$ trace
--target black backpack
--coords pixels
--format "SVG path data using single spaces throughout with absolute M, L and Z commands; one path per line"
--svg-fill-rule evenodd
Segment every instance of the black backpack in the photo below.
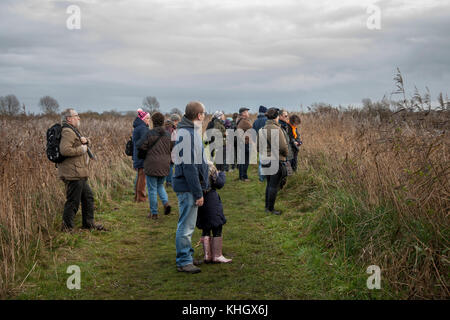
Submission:
M 59 163 L 63 162 L 66 157 L 62 156 L 60 152 L 60 144 L 61 138 L 62 128 L 61 124 L 57 123 L 51 127 L 47 130 L 47 146 L 46 150 L 47 156 L 50 161 L 55 163 Z
M 128 156 L 133 156 L 133 144 L 132 137 L 130 137 L 130 138 L 126 144 L 125 149 L 125 154 Z

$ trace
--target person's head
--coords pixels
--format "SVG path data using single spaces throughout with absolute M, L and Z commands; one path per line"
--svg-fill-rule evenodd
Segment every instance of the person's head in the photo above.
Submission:
M 239 109 L 239 113 L 240 117 L 245 119 L 249 118 L 249 112 L 248 114 L 249 109 L 244 107 Z
M 163 114 L 159 112 L 155 112 L 151 117 L 153 124 L 153 126 L 154 128 L 158 127 L 162 127 L 164 124 L 165 118 Z
M 213 114 L 213 117 L 217 119 L 224 120 L 225 118 L 225 117 L 222 111 L 219 110 L 217 111 Z
M 213 179 L 214 181 L 217 176 L 218 171 L 216 167 L 212 161 L 208 160 L 207 162 L 209 171 L 209 177 Z
M 268 120 L 272 120 L 277 121 L 279 120 L 280 110 L 277 108 L 269 108 L 266 114 Z
M 172 121 L 174 127 L 177 127 L 177 125 L 179 122 L 181 120 L 179 115 L 177 114 L 173 114 L 170 116 L 170 120 Z
M 265 114 L 267 112 L 267 108 L 263 106 L 260 106 L 258 112 L 262 114 Z
M 194 122 L 203 122 L 203 121 L 205 117 L 205 108 L 204 106 L 201 102 L 195 101 L 188 103 L 185 109 L 185 117 L 189 120 L 193 121 Z
M 150 122 L 150 114 L 148 112 L 144 111 L 140 108 L 137 110 L 137 114 L 140 119 L 148 126 Z
M 64 122 L 76 128 L 79 128 L 80 124 L 80 118 L 76 110 L 71 108 L 68 108 L 62 112 L 62 120 L 63 124 Z
M 281 110 L 279 116 L 279 120 L 281 120 L 285 122 L 288 122 L 289 120 L 288 112 L 285 110 Z
M 301 124 L 301 121 L 299 116 L 295 114 L 294 114 L 290 116 L 289 119 L 290 124 L 294 126 L 297 126 Z
M 173 123 L 170 119 L 166 119 L 164 123 L 164 125 L 166 128 L 167 129 L 173 127 Z
M 236 121 L 237 117 L 238 119 L 239 114 L 237 113 L 233 113 L 232 118 L 233 121 Z

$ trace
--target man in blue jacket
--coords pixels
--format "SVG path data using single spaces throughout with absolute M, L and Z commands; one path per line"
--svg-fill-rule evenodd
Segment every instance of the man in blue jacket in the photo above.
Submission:
M 267 113 L 267 108 L 263 106 L 260 106 L 259 109 L 258 117 L 257 118 L 253 124 L 253 129 L 258 133 L 259 130 L 265 126 L 267 120 L 266 111 Z M 262 183 L 265 179 L 265 177 L 266 176 L 262 175 L 262 171 L 261 162 L 259 162 L 258 171 L 259 179 Z
M 172 180 L 173 188 L 177 195 L 179 206 L 179 217 L 176 235 L 176 262 L 177 270 L 181 272 L 194 273 L 201 272 L 200 268 L 194 266 L 194 262 L 193 258 L 194 250 L 191 243 L 192 235 L 195 228 L 197 217 L 198 207 L 203 205 L 204 200 L 202 192 L 208 189 L 208 165 L 207 165 L 201 136 L 202 124 L 205 117 L 205 108 L 203 104 L 199 102 L 189 102 L 186 107 L 184 116 L 178 125 L 177 140 L 174 148 L 175 168 L 174 175 Z

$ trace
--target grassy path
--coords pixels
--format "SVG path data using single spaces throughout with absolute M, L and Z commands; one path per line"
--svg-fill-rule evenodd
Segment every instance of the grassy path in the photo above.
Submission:
M 252 181 L 248 183 L 237 182 L 237 171 L 227 174 L 227 185 L 220 192 L 228 221 L 224 228 L 224 256 L 234 258 L 233 263 L 226 265 L 201 265 L 202 273 L 190 275 L 177 272 L 175 266 L 175 235 L 178 213 L 176 196 L 172 190 L 168 190 L 170 200 L 173 206 L 173 213 L 167 216 L 161 215 L 157 221 L 147 219 L 148 204 L 137 204 L 133 202 L 132 185 L 119 187 L 112 200 L 97 206 L 96 219 L 110 227 L 110 232 L 93 232 L 77 231 L 73 234 L 59 234 L 52 242 L 50 250 L 40 253 L 35 267 L 13 298 L 18 299 L 350 299 L 363 299 L 384 297 L 382 290 L 375 294 L 367 290 L 365 268 L 358 267 L 321 247 L 314 238 L 305 234 L 316 208 L 304 204 L 307 194 L 286 193 L 280 196 L 277 207 L 284 211 L 283 216 L 273 216 L 264 212 L 264 185 L 256 179 L 256 169 L 253 165 L 250 170 Z M 81 270 L 81 290 L 68 290 L 65 282 L 69 276 L 66 272 L 69 265 L 78 265 Z M 196 229 L 193 238 L 194 245 L 200 239 L 200 230 Z M 197 246 L 195 257 L 202 257 L 202 247 Z M 80 225 L 80 213 L 77 214 L 77 225 Z

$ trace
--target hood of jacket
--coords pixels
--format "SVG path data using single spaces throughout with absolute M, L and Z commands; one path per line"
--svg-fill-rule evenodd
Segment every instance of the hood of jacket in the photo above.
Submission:
M 177 129 L 186 128 L 194 128 L 194 122 L 188 119 L 184 116 L 183 117 L 179 123 L 178 124 Z

